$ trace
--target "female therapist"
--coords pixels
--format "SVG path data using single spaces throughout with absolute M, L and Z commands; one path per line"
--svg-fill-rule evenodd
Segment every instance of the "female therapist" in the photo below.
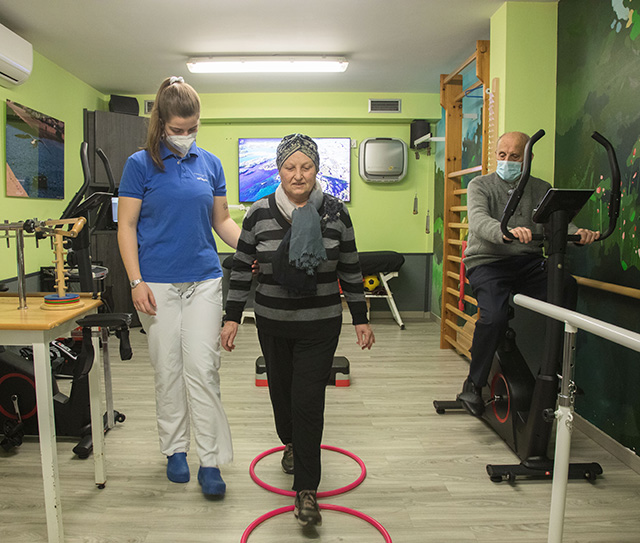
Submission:
M 199 462 L 198 480 L 205 495 L 223 496 L 226 489 L 219 467 L 233 458 L 230 429 L 220 396 L 220 330 L 222 318 L 221 268 L 212 229 L 231 247 L 237 247 L 240 228 L 230 217 L 227 204 L 225 178 L 220 159 L 195 145 L 196 135 L 199 127 L 200 101 L 197 92 L 180 77 L 171 77 L 164 80 L 159 88 L 151 114 L 145 148 L 129 157 L 125 165 L 119 189 L 118 244 L 131 285 L 133 302 L 147 335 L 151 362 L 155 371 L 157 424 L 161 451 L 168 458 L 167 476 L 173 483 L 189 482 L 190 474 L 186 456 L 190 445 L 190 426 L 193 422 L 195 444 Z

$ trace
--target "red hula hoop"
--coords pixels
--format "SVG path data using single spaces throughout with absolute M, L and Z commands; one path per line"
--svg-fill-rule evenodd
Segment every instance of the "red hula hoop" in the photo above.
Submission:
M 377 521 L 371 517 L 359 511 L 350 508 L 329 504 L 319 504 L 320 510 L 326 510 L 342 512 L 356 517 L 367 522 L 377 529 L 384 539 L 385 543 L 392 543 L 392 540 L 387 530 Z M 294 510 L 294 506 L 290 505 L 273 510 L 259 517 L 248 526 L 242 536 L 240 543 L 246 543 L 251 533 L 261 524 L 265 521 L 275 516 Z M 276 449 L 282 450 L 284 447 Z
M 318 492 L 316 497 L 321 498 L 333 496 L 347 492 L 359 486 L 366 477 L 366 468 L 364 462 L 358 457 L 352 453 L 343 449 L 326 445 L 321 445 L 321 449 L 337 452 L 346 456 L 354 460 L 361 467 L 361 474 L 355 481 L 350 484 L 333 490 Z M 288 496 L 295 497 L 296 492 L 291 490 L 286 490 L 275 487 L 261 480 L 255 473 L 255 467 L 260 460 L 272 454 L 285 449 L 284 445 L 268 450 L 258 455 L 250 464 L 249 471 L 252 480 L 261 487 L 278 494 Z

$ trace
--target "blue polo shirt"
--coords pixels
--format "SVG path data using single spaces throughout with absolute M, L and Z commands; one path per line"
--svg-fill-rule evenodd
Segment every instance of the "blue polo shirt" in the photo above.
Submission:
M 185 157 L 176 156 L 161 142 L 159 151 L 165 167 L 165 172 L 158 169 L 147 151 L 139 151 L 128 158 L 124 167 L 119 189 L 119 196 L 142 199 L 137 231 L 139 250 L 139 260 L 142 277 L 146 282 L 173 283 L 200 281 L 223 276 L 212 230 L 212 219 L 214 196 L 226 196 L 226 182 L 221 162 L 217 157 L 193 144 Z

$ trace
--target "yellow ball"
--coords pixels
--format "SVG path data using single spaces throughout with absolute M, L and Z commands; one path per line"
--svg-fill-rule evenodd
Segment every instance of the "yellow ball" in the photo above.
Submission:
M 372 292 L 380 285 L 380 281 L 377 275 L 368 275 L 363 278 L 364 288 L 367 292 Z

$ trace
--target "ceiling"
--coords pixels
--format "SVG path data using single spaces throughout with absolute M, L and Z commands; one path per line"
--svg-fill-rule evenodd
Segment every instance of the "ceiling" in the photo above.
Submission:
M 439 92 L 439 75 L 456 69 L 473 53 L 476 39 L 489 39 L 490 18 L 505 0 L 315 0 L 188 0 L 5 0 L 0 3 L 0 22 L 33 44 L 36 51 L 94 88 L 106 94 L 153 94 L 167 75 L 181 75 L 201 93 L 272 92 L 378 92 L 384 93 Z M 184 64 L 189 56 L 225 55 L 242 54 L 321 54 L 345 56 L 351 62 L 346 72 L 337 74 L 190 74 Z

